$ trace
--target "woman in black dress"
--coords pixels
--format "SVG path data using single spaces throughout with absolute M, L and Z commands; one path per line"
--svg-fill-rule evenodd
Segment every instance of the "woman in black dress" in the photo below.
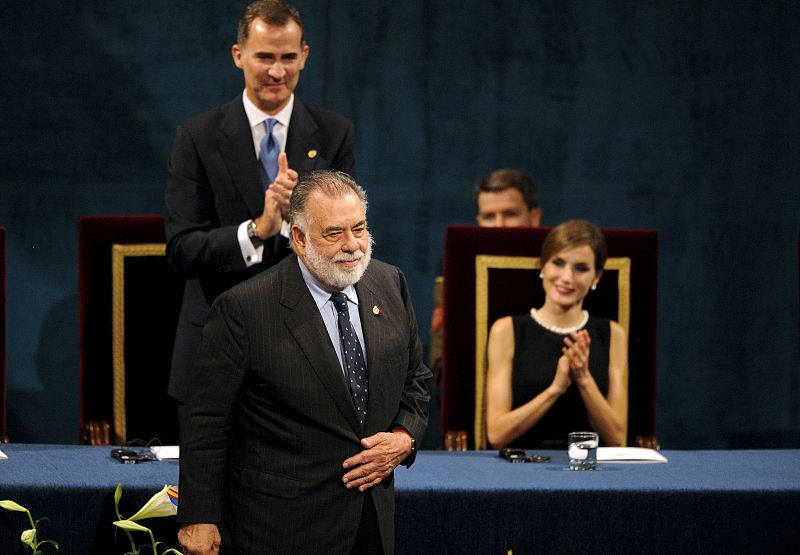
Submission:
M 598 432 L 602 444 L 615 446 L 625 444 L 628 405 L 627 382 L 627 334 L 617 322 L 591 316 L 582 307 L 584 299 L 599 281 L 607 254 L 606 242 L 599 229 L 588 221 L 572 220 L 563 223 L 552 230 L 543 243 L 541 257 L 542 267 L 540 275 L 545 295 L 544 305 L 525 314 L 500 318 L 491 327 L 488 343 L 487 411 L 487 433 L 490 444 L 497 448 L 508 446 L 527 448 L 564 448 L 568 432 L 590 429 Z

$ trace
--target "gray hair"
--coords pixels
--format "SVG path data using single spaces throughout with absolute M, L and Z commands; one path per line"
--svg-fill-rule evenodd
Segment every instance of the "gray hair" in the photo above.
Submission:
M 289 221 L 290 225 L 298 225 L 304 233 L 307 233 L 311 222 L 308 212 L 308 199 L 312 193 L 318 191 L 330 197 L 342 197 L 351 193 L 357 195 L 363 204 L 366 213 L 368 204 L 365 190 L 348 174 L 340 171 L 324 170 L 310 173 L 302 177 L 293 191 L 290 201 Z

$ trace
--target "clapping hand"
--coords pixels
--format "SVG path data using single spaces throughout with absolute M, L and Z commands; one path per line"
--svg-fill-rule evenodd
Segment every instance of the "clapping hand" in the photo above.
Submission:
M 278 173 L 275 180 L 266 190 L 262 215 L 255 220 L 258 236 L 263 240 L 280 232 L 282 221 L 289 219 L 289 206 L 292 192 L 297 184 L 298 178 L 297 172 L 289 168 L 285 152 L 280 152 L 278 159 Z
M 278 159 L 278 173 L 275 180 L 268 189 L 268 193 L 271 191 L 278 205 L 283 219 L 288 221 L 289 211 L 289 206 L 292 193 L 298 181 L 298 175 L 296 171 L 289 168 L 288 164 L 288 160 L 285 152 L 280 152 Z
M 587 330 L 581 330 L 576 332 L 572 332 L 570 336 L 564 337 L 564 345 L 562 348 L 562 358 L 565 358 L 569 366 L 570 377 L 577 383 L 580 383 L 590 377 L 589 366 L 590 345 L 591 340 Z

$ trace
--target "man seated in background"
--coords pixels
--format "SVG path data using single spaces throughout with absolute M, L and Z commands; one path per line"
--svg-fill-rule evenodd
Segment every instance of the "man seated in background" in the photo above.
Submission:
M 526 173 L 516 169 L 507 168 L 493 171 L 481 179 L 475 188 L 476 218 L 477 224 L 482 227 L 539 227 L 542 214 L 538 201 L 538 195 L 532 180 Z
M 476 207 L 476 223 L 482 227 L 539 227 L 542 215 L 538 200 L 538 195 L 532 179 L 523 171 L 511 168 L 502 168 L 494 171 L 482 177 L 475 187 L 474 195 Z M 431 338 L 429 354 L 429 364 L 434 376 L 435 391 L 441 378 L 442 334 L 444 317 L 443 298 L 443 278 L 439 277 L 436 281 L 434 292 L 434 308 L 431 323 Z

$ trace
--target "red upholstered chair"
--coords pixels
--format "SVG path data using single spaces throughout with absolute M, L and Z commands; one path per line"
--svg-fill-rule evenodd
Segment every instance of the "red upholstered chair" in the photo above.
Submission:
M 467 431 L 469 448 L 487 449 L 485 426 L 486 345 L 490 326 L 498 318 L 506 315 L 524 313 L 543 302 L 543 292 L 537 276 L 541 246 L 549 229 L 511 228 L 482 228 L 474 226 L 450 226 L 446 232 L 444 282 L 444 322 L 441 395 L 441 424 L 446 446 L 459 431 Z M 627 445 L 657 446 L 655 430 L 657 280 L 657 233 L 649 230 L 602 229 L 610 249 L 604 275 L 596 289 L 585 299 L 584 306 L 592 314 L 617 320 L 629 333 L 629 411 Z
M 7 442 L 7 412 L 6 403 L 7 399 L 6 382 L 6 324 L 7 312 L 6 308 L 7 296 L 6 245 L 6 229 L 0 226 L 0 441 Z
M 134 439 L 149 440 L 156 437 L 164 444 L 176 444 L 178 439 L 177 408 L 166 392 L 173 344 L 182 291 L 182 282 L 166 263 L 164 221 L 161 215 L 84 216 L 78 224 L 79 289 L 80 307 L 80 421 L 82 442 L 94 444 L 122 444 Z

